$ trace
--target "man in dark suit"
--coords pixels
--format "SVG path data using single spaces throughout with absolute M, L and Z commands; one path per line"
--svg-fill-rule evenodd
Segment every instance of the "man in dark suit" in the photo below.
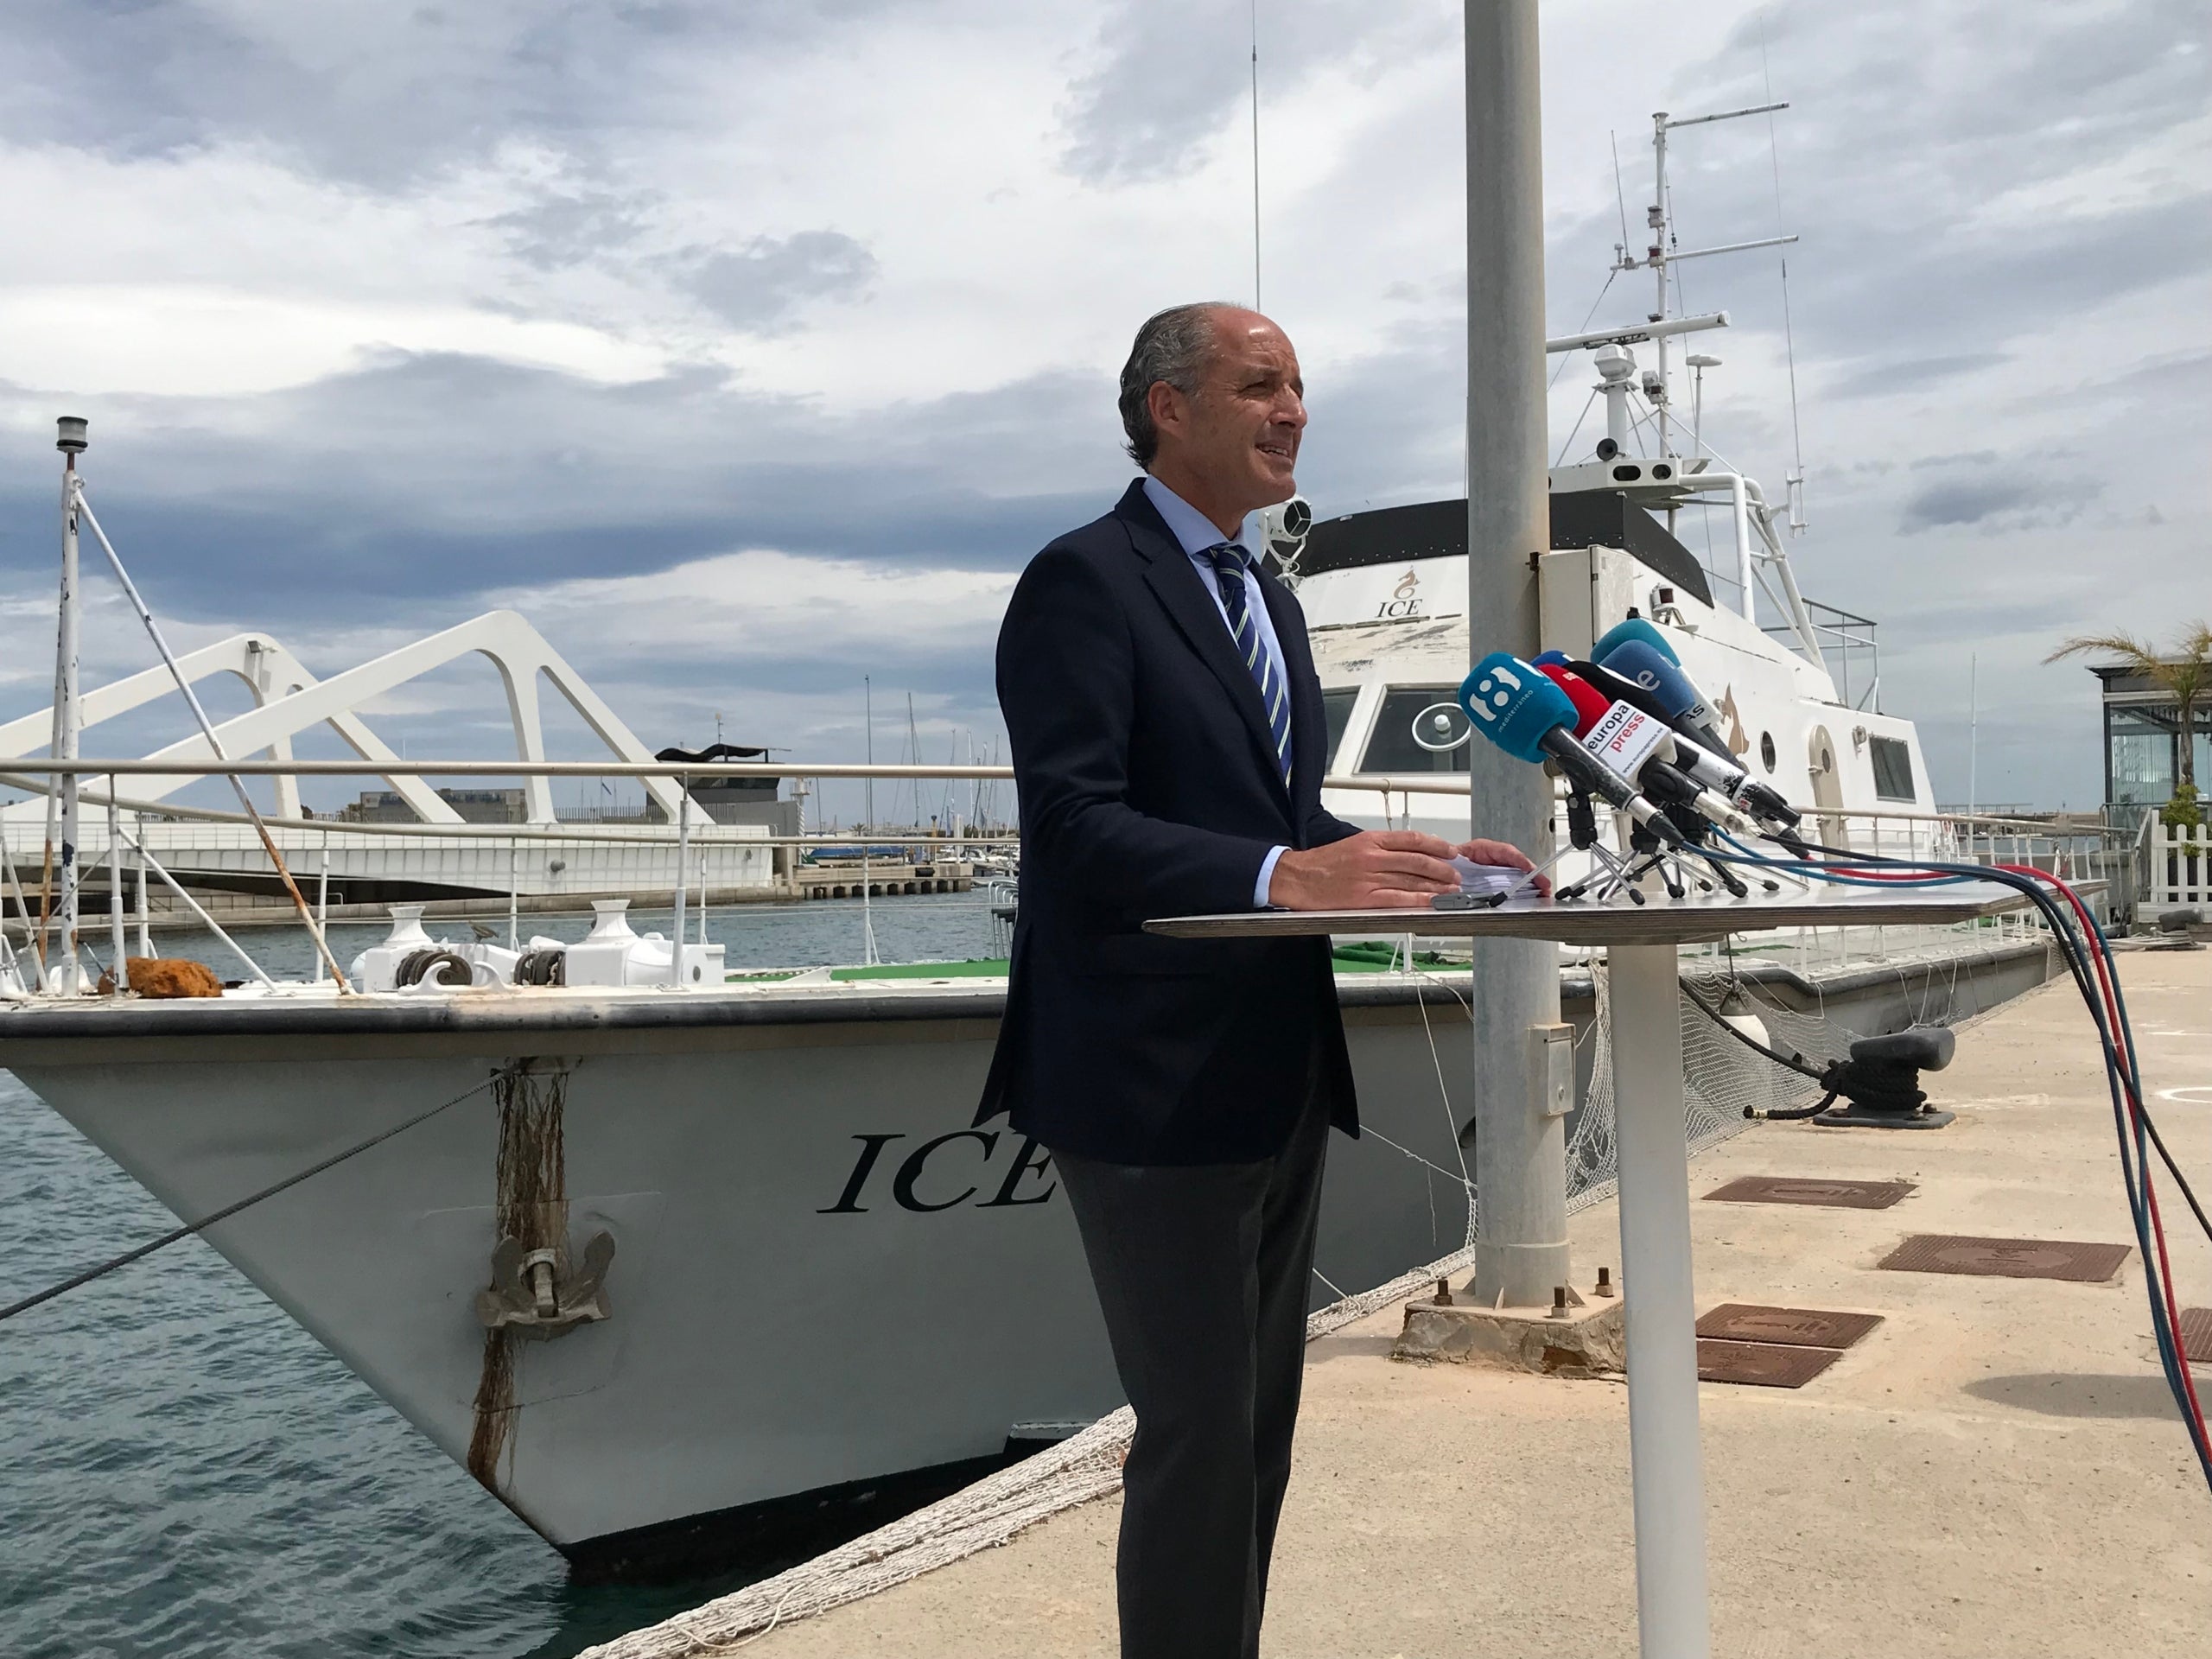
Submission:
M 1223 303 L 1173 308 L 1145 322 L 1122 375 L 1120 407 L 1131 455 L 1145 471 L 1109 514 L 1052 542 L 1029 563 L 1010 601 L 999 639 L 996 677 L 1017 779 L 1024 844 L 1008 1001 L 978 1122 L 1002 1111 L 1052 1149 L 1084 1240 L 1118 1369 L 1139 1425 L 1125 1470 L 1117 1590 L 1124 1659 L 1249 1659 L 1256 1651 L 1269 1556 L 1289 1468 L 1328 1128 L 1357 1135 L 1354 1090 L 1325 938 L 1177 940 L 1141 931 L 1148 917 L 1254 909 L 1420 906 L 1458 885 L 1451 855 L 1528 868 L 1515 849 L 1480 840 L 1456 848 L 1416 831 L 1361 831 L 1321 808 L 1327 728 L 1298 601 L 1262 564 L 1247 517 L 1290 497 L 1306 414 L 1295 352 L 1267 317 Z

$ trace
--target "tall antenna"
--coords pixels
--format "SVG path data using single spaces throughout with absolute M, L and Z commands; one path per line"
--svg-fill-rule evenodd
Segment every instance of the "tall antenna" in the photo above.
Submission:
M 1622 266 L 1628 258 L 1629 235 L 1625 213 L 1624 194 L 1618 149 L 1617 132 L 1609 131 L 1617 194 L 1617 206 L 1619 216 L 1620 240 L 1616 245 L 1616 266 Z
M 1793 467 L 1785 478 L 1789 529 L 1793 536 L 1802 535 L 1807 528 L 1803 496 L 1804 474 L 1794 358 L 1794 344 L 1789 296 L 1786 252 L 1778 251 L 1781 295 L 1792 425 Z M 1767 111 L 1770 164 L 1778 232 L 1782 224 L 1783 208 L 1778 166 L 1778 147 L 1772 108 Z M 1763 10 L 1758 14 L 1764 91 L 1771 105 L 1771 83 Z
M 1253 196 L 1254 215 L 1254 309 L 1262 308 L 1261 268 L 1261 207 L 1257 24 L 1258 0 L 1251 0 L 1251 48 L 1250 60 Z

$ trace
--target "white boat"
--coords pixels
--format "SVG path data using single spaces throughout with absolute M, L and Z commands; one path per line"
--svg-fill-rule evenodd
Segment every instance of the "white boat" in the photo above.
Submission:
M 408 935 L 370 965 L 371 988 L 255 984 L 197 1001 L 24 994 L 0 1007 L 0 1062 L 179 1217 L 195 1220 L 417 1117 L 390 1139 L 206 1229 L 207 1240 L 410 1421 L 572 1560 L 601 1572 L 850 1532 L 1113 1408 L 1119 1395 L 1072 1222 L 1043 1150 L 1000 1125 L 970 1127 L 1005 995 L 1002 969 L 986 963 L 919 976 L 689 976 L 694 948 L 583 984 L 482 945 L 436 946 Z M 1631 330 L 1591 340 L 1617 392 L 1610 453 L 1554 474 L 1554 543 L 1541 573 L 1551 641 L 1581 650 L 1633 609 L 1658 625 L 1729 719 L 1730 744 L 1796 804 L 1839 820 L 1929 798 L 1912 726 L 1840 690 L 1757 487 L 1700 454 L 1628 456 Z M 1347 817 L 1465 831 L 1466 807 L 1446 773 L 1465 762 L 1411 744 L 1412 715 L 1453 692 L 1470 659 L 1462 507 L 1447 501 L 1338 518 L 1282 545 L 1309 617 L 1332 732 L 1331 808 Z M 1368 1134 L 1332 1149 L 1317 1262 L 1316 1301 L 1369 1287 L 1461 1248 L 1468 1234 L 1462 975 L 1414 965 L 1402 955 L 1384 972 L 1344 957 L 1338 983 Z M 1990 952 L 1986 936 L 1831 989 L 1861 1030 L 1888 1029 L 1943 1005 L 1965 1012 L 2041 980 L 2041 945 Z M 1779 639 L 1656 520 L 1724 486 L 1738 593 L 1770 582 L 1783 601 Z M 1567 1003 L 1586 1029 L 1592 980 L 1578 969 Z M 1777 963 L 1776 995 L 1809 970 Z

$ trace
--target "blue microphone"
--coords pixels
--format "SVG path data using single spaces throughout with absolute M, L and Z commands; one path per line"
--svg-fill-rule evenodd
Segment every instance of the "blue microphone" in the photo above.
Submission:
M 1566 667 L 1570 659 L 1566 652 L 1555 649 L 1543 652 L 1530 660 L 1532 665 L 1540 668 L 1548 665 Z
M 1597 642 L 1592 651 L 1592 658 L 1604 662 L 1617 645 L 1633 640 L 1647 645 L 1671 663 L 1679 665 L 1679 655 L 1656 626 L 1643 618 L 1631 616 L 1607 631 Z
M 1777 791 L 1749 779 L 1748 772 L 1734 758 L 1714 721 L 1713 707 L 1679 666 L 1636 639 L 1616 645 L 1600 666 L 1638 688 L 1675 729 L 1711 753 L 1685 755 L 1683 769 L 1693 777 L 1738 800 L 1763 819 L 1794 826 L 1802 817 Z
M 1630 639 L 1599 652 L 1597 660 L 1606 668 L 1645 687 L 1657 697 L 1670 720 L 1688 721 L 1694 727 L 1711 726 L 1714 715 L 1712 708 L 1669 652 L 1663 655 L 1643 640 Z
M 1679 830 L 1624 779 L 1585 750 L 1573 734 L 1579 715 L 1566 692 L 1531 664 L 1508 653 L 1494 652 L 1479 661 L 1460 686 L 1458 700 L 1473 726 L 1506 753 L 1533 765 L 1550 758 L 1575 786 L 1629 813 L 1667 845 L 1678 848 L 1683 843 Z

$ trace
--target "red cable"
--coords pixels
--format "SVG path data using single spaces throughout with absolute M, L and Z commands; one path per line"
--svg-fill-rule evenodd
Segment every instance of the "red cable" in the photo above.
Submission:
M 2045 882 L 2065 897 L 2082 925 L 2086 941 L 2094 942 L 2088 952 L 2097 979 L 2110 1034 L 2106 1042 L 2120 1082 L 2131 1125 L 2140 1126 L 2145 1117 L 2137 1081 L 2120 1055 L 2124 1028 L 2109 959 L 2093 916 L 2073 888 L 2052 873 L 2031 866 L 2006 864 L 1991 868 Z M 2212 1454 L 2212 1439 L 2187 1357 L 2179 1351 L 2181 1332 L 2179 1311 L 2173 1290 L 2170 1257 L 2151 1171 L 2146 1164 L 2138 1171 L 2158 1257 L 2157 1288 L 2165 1308 L 2185 1398 L 2186 1427 L 2196 1445 Z M 1839 865 L 1836 872 L 1881 881 L 1923 880 L 1933 874 L 1866 869 Z M 2123 1173 L 2127 1161 L 2127 1148 L 2122 1145 Z
M 2139 1172 L 2158 1257 L 2158 1286 L 2177 1350 L 2177 1359 L 2190 1420 L 2187 1426 L 2199 1446 L 2212 1447 L 2203 1410 L 2196 1391 L 2190 1362 L 2179 1350 L 2182 1339 L 2179 1312 L 2173 1291 L 2171 1264 L 2152 1173 L 2146 1161 Z M 2107 956 L 2093 918 L 2077 893 L 2053 874 L 2028 866 L 2002 865 L 1994 868 L 2040 880 L 2064 895 L 2082 924 L 2086 939 L 2096 942 L 2089 952 L 2104 1001 L 2116 1060 L 2124 1030 Z M 2117 1066 L 2131 1120 L 2139 1126 L 2144 1116 L 2138 1083 L 2125 1063 Z

